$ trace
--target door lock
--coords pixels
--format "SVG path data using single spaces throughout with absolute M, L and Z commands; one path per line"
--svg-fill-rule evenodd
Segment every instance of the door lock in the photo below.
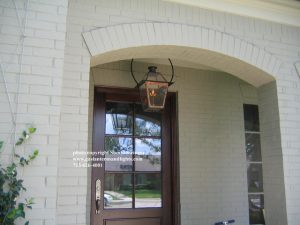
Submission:
M 96 214 L 99 214 L 100 212 L 101 195 L 101 183 L 100 179 L 97 179 L 96 181 L 96 185 L 95 192 L 96 190 L 95 196 L 96 196 L 95 200 L 96 208 Z

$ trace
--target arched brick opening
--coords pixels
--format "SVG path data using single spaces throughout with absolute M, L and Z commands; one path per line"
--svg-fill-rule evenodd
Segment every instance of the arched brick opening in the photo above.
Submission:
M 276 76 L 282 62 L 263 49 L 253 44 L 232 35 L 203 27 L 182 24 L 164 23 L 137 23 L 135 24 L 124 24 L 96 29 L 83 33 L 84 38 L 92 57 L 91 62 L 91 66 L 121 60 L 132 58 L 172 58 L 183 59 L 195 63 L 200 63 L 234 75 L 257 87 L 271 82 Z
M 262 148 L 264 148 L 264 176 L 266 199 L 266 224 L 282 225 L 287 224 L 283 168 L 281 149 L 280 131 L 277 93 L 275 81 L 282 62 L 264 49 L 230 34 L 203 27 L 182 24 L 162 23 L 137 23 L 135 24 L 124 24 L 95 29 L 82 34 L 91 55 L 91 66 L 122 60 L 134 58 L 167 58 L 178 59 L 209 66 L 233 75 L 257 87 L 260 97 L 262 124 Z M 273 142 L 272 146 L 269 142 Z

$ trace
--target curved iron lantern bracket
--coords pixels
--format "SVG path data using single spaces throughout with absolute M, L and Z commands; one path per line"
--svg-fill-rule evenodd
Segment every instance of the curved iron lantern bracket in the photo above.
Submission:
M 145 80 L 143 80 L 139 82 L 138 82 L 133 73 L 133 63 L 134 59 L 132 57 L 131 64 L 131 74 L 136 84 L 136 87 L 139 88 Z M 175 83 L 173 82 L 174 74 L 174 67 L 172 62 L 170 58 L 168 58 L 169 61 L 171 66 L 172 74 L 170 81 L 167 82 L 169 87 L 170 86 Z M 163 78 L 165 79 L 164 76 Z

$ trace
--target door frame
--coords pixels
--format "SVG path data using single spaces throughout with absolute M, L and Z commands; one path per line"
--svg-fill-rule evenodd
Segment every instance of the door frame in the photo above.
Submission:
M 171 151 L 171 192 L 172 192 L 171 196 L 171 209 L 173 225 L 181 225 L 180 206 L 180 186 L 179 159 L 178 136 L 178 125 L 177 92 L 168 92 L 167 98 L 169 98 L 170 104 L 170 110 L 172 115 L 170 124 L 171 126 L 171 133 L 170 137 Z M 93 121 L 93 128 L 92 135 L 93 139 L 92 144 L 92 150 L 93 152 L 99 149 L 99 142 L 95 141 L 100 136 L 104 136 L 104 131 L 95 127 L 104 127 L 105 124 L 101 124 L 101 121 L 97 120 L 102 116 L 106 116 L 103 114 L 103 110 L 99 110 L 102 106 L 95 100 L 100 98 L 99 94 L 102 93 L 109 94 L 113 94 L 120 97 L 125 94 L 135 96 L 139 96 L 138 89 L 134 88 L 113 87 L 101 86 L 95 86 L 94 91 Z M 95 214 L 96 209 L 95 204 L 95 184 L 97 176 L 102 175 L 103 177 L 104 170 L 95 170 L 98 168 L 92 167 L 91 178 L 91 193 L 90 222 L 91 225 L 96 225 Z

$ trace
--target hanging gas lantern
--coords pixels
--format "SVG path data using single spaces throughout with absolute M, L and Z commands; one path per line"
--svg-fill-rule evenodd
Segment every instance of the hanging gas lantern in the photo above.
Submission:
M 172 82 L 174 75 L 174 69 L 171 60 L 169 59 L 172 69 L 172 77 L 169 83 L 161 73 L 156 71 L 158 67 L 154 66 L 150 66 L 148 67 L 148 71 L 145 75 L 143 79 L 138 83 L 134 77 L 132 69 L 133 60 L 132 58 L 131 65 L 131 73 L 139 89 L 141 101 L 144 111 L 159 111 L 163 109 L 165 104 L 165 100 L 167 95 L 168 89 L 168 87 L 172 85 L 174 83 Z

